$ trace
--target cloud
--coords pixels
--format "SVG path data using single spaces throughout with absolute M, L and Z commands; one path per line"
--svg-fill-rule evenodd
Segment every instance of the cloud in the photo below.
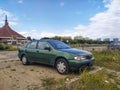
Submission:
M 76 30 L 80 30 L 78 29 L 82 30 L 86 29 L 86 26 L 82 25 L 79 25 L 73 28 Z
M 60 2 L 60 6 L 62 7 L 66 4 L 64 2 Z
M 5 17 L 5 15 L 11 16 L 11 13 L 3 9 L 0 9 L 0 18 L 3 19 L 2 15 L 3 16 Z
M 10 25 L 17 25 L 17 22 L 15 22 L 19 19 L 16 17 L 10 12 L 6 10 L 0 8 L 0 24 L 4 25 L 2 24 L 4 24 L 5 16 L 6 15 L 7 15 L 9 22 Z
M 78 36 L 78 34 L 79 33 L 75 32 L 74 33 L 70 31 L 66 31 L 61 33 L 47 32 L 40 32 L 40 30 L 38 30 L 34 29 L 29 31 L 25 31 L 19 32 L 19 33 L 26 37 L 30 36 L 32 38 L 39 39 L 44 37 L 48 37 L 61 36 L 67 36 L 65 37 L 71 36 L 73 39 L 74 36 Z
M 22 4 L 23 2 L 23 0 L 18 0 L 18 3 Z
M 45 37 L 52 37 L 57 35 L 55 33 L 45 32 L 39 32 L 38 30 L 32 29 L 34 30 L 28 31 L 18 32 L 21 34 L 25 36 L 26 37 L 30 36 L 32 38 L 39 39 Z
M 78 30 L 78 31 L 82 37 L 83 36 L 89 37 L 94 39 L 97 38 L 102 38 L 111 37 L 109 38 L 113 37 L 111 38 L 118 37 L 119 39 L 120 35 L 120 7 L 119 9 L 120 4 L 120 0 L 111 0 L 111 2 L 109 2 L 106 0 L 104 0 L 105 4 L 105 7 L 108 9 L 104 12 L 102 12 L 97 14 L 93 17 L 90 18 L 90 24 L 85 26 L 80 24 L 81 25 L 76 25 L 78 26 L 74 27 L 74 30 Z
M 39 32 L 39 30 L 32 30 L 28 32 L 24 33 L 24 36 L 31 36 L 33 38 L 39 39 L 43 37 L 47 37 L 60 36 L 70 36 L 72 37 L 77 36 L 81 36 L 88 37 L 93 39 L 100 38 L 117 38 L 115 37 L 119 38 L 120 36 L 120 10 L 119 5 L 120 7 L 120 0 L 104 0 L 104 7 L 108 8 L 107 9 L 106 11 L 98 13 L 89 19 L 90 21 L 91 22 L 87 25 L 83 25 L 81 24 L 77 25 L 70 30 L 66 30 L 60 33 L 44 32 Z
M 17 22 L 9 21 L 9 24 L 13 26 L 16 26 L 18 23 Z M 0 24 L 4 25 L 5 22 L 4 21 L 0 21 Z

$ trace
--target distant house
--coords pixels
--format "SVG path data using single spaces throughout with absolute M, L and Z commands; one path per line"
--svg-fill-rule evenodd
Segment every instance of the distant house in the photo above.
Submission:
M 111 42 L 108 46 L 108 48 L 115 49 L 119 49 L 120 51 L 120 43 L 119 39 L 114 39 L 113 42 Z
M 102 41 L 110 41 L 110 38 L 106 38 Z
M 119 40 L 119 38 L 114 38 L 113 40 L 114 42 L 118 42 Z
M 15 31 L 11 29 L 9 25 L 7 19 L 7 15 L 5 18 L 5 22 L 4 26 L 0 28 L 0 43 L 9 44 L 20 44 L 26 42 L 27 40 L 25 37 Z

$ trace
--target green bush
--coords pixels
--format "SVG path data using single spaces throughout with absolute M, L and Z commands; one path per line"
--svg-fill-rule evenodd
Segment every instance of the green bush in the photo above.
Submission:
M 6 45 L 5 48 L 7 50 L 13 47 L 10 45 Z
M 0 50 L 1 50 L 14 51 L 19 49 L 17 48 L 19 47 L 10 45 L 0 44 Z
M 6 47 L 2 44 L 0 44 L 0 50 L 4 50 L 5 48 Z

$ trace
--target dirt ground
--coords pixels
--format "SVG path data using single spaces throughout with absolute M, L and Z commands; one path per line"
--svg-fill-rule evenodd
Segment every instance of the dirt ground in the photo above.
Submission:
M 68 76 L 66 75 L 62 75 L 58 74 L 58 72 L 52 67 L 44 65 L 37 64 L 27 65 L 29 66 L 22 65 L 21 60 L 20 62 L 17 56 L 17 52 L 15 51 L 3 51 L 5 52 L 0 52 L 0 90 L 42 90 L 44 89 L 42 85 L 42 80 L 40 80 L 47 77 L 49 78 L 53 78 L 57 80 L 63 79 L 64 78 Z M 76 77 L 81 75 L 77 74 L 76 73 Z
M 22 65 L 21 61 L 19 61 L 19 58 L 17 56 L 18 52 L 16 51 L 4 51 L 0 52 L 0 90 L 42 90 L 42 86 L 41 79 L 47 77 L 56 78 L 54 79 L 64 78 L 65 76 L 58 74 L 56 70 L 53 68 L 49 66 L 41 65 L 37 65 L 39 64 L 35 65 L 35 64 L 26 66 Z M 35 88 L 40 88 L 38 89 Z
M 33 65 L 35 64 L 31 65 L 25 66 L 21 64 L 21 62 L 17 60 L 13 60 L 9 61 L 0 61 L 0 90 L 43 90 L 42 86 L 41 79 L 48 77 L 58 79 L 66 77 L 63 75 L 58 74 L 56 70 L 53 68 L 48 66 L 42 65 Z
M 0 51 L 0 60 L 18 60 L 19 59 L 17 55 L 18 55 L 18 51 Z

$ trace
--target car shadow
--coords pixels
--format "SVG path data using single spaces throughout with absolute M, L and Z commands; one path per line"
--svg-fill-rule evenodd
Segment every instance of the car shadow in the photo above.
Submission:
M 40 67 L 46 68 L 54 70 L 56 69 L 52 66 L 44 64 L 36 63 L 32 63 L 29 65 L 32 65 Z

